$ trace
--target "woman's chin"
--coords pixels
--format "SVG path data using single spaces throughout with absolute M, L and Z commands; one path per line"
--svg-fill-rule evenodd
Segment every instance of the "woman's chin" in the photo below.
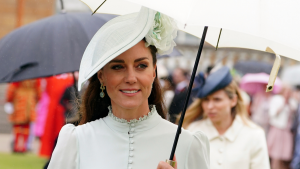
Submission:
M 209 115 L 208 118 L 214 123 L 221 121 L 220 120 L 220 118 L 216 115 Z
M 125 102 L 124 104 L 124 102 L 118 105 L 121 107 L 125 109 L 134 109 L 139 107 L 140 105 L 141 107 L 141 103 L 139 103 L 135 101 L 134 102 L 128 101 L 130 102 Z

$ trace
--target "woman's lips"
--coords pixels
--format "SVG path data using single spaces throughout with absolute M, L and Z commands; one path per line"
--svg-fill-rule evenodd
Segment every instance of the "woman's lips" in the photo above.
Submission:
M 120 90 L 122 94 L 126 95 L 127 96 L 134 96 L 138 94 L 141 90 L 137 89 L 123 89 L 125 90 Z
M 208 113 L 208 116 L 211 117 L 216 117 L 217 115 L 217 113 Z

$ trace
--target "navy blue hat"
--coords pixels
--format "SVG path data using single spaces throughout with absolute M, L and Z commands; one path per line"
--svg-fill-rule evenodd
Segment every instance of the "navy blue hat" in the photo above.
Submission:
M 196 87 L 197 89 L 200 85 L 200 87 L 203 86 L 203 85 L 205 81 L 204 73 L 202 72 L 201 72 L 195 77 L 194 82 L 195 89 Z
M 230 69 L 227 67 L 223 67 L 221 68 L 215 72 L 211 73 L 206 79 L 204 84 L 198 92 L 197 97 L 199 98 L 203 98 L 219 90 L 224 88 L 230 84 L 232 80 L 232 77 L 230 73 Z

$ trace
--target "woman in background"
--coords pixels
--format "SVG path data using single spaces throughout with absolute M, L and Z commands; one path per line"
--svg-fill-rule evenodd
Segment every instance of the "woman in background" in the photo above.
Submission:
M 190 106 L 187 110 L 185 119 L 183 125 L 183 127 L 191 131 L 201 131 L 208 136 L 210 144 L 210 149 L 211 169 L 223 168 L 224 169 L 232 169 L 236 168 L 247 169 L 270 169 L 266 141 L 264 131 L 259 127 L 250 121 L 238 87 L 232 78 L 230 71 L 227 67 L 223 67 L 208 76 L 203 86 L 198 93 L 198 98 Z
M 293 146 L 293 135 L 291 131 L 292 123 L 293 112 L 297 109 L 297 103 L 291 96 L 292 89 L 285 85 L 282 89 L 281 94 L 273 96 L 270 100 L 270 106 L 269 110 L 270 124 L 271 126 L 269 130 L 268 137 L 267 136 L 269 154 L 271 159 L 271 163 L 272 169 L 285 169 L 289 167 L 283 162 L 292 160 Z
M 251 106 L 251 110 L 252 114 L 251 113 L 251 118 L 253 121 L 255 123 L 264 129 L 266 135 L 268 135 L 269 127 L 270 127 L 269 120 L 269 113 L 270 103 L 270 99 L 272 95 L 271 93 L 261 92 L 257 93 L 253 96 L 253 101 Z

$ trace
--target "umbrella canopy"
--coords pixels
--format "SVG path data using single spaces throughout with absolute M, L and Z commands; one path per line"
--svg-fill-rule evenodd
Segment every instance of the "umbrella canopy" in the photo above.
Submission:
M 97 12 L 102 13 L 108 13 L 122 15 L 139 11 L 141 5 L 156 10 L 174 18 L 178 21 L 178 25 L 181 30 L 201 38 L 203 30 L 203 26 L 210 26 L 205 41 L 216 47 L 218 43 L 218 39 L 220 32 L 220 28 L 222 28 L 221 36 L 218 47 L 231 47 L 252 49 L 262 51 L 266 51 L 272 53 L 276 52 L 277 54 L 291 58 L 300 61 L 300 45 L 299 41 L 300 37 L 300 22 L 294 22 L 299 20 L 300 12 L 300 1 L 264 0 L 238 1 L 236 0 L 188 0 L 184 1 L 164 0 L 110 0 L 105 2 Z M 81 0 L 86 4 L 94 11 L 105 0 Z
M 255 74 L 246 74 L 241 80 L 240 86 L 243 90 L 251 95 L 252 95 L 259 92 L 264 92 L 268 83 L 269 79 L 269 75 L 265 73 L 257 73 Z M 279 93 L 282 87 L 282 81 L 277 77 L 273 87 L 273 93 Z
M 173 160 L 179 136 L 181 132 L 181 128 L 192 87 L 192 83 L 195 77 L 203 46 L 205 40 L 213 46 L 226 47 L 231 47 L 244 48 L 264 51 L 276 54 L 275 66 L 272 71 L 272 77 L 276 77 L 278 69 L 280 65 L 280 55 L 288 57 L 300 61 L 300 43 L 298 43 L 300 36 L 300 23 L 295 21 L 299 20 L 300 12 L 300 1 L 264 0 L 239 1 L 235 0 L 188 0 L 184 1 L 174 0 L 111 0 L 81 0 L 86 4 L 94 11 L 98 10 L 99 13 L 109 13 L 121 15 L 136 12 L 140 9 L 140 5 L 156 10 L 173 18 L 179 21 L 177 26 L 183 31 L 202 38 L 201 40 L 190 82 L 184 107 L 180 118 L 169 161 Z M 271 78 L 271 82 L 275 79 Z M 99 10 L 99 5 L 102 6 Z M 208 25 L 210 28 L 208 32 Z
M 281 76 L 282 81 L 291 85 L 300 85 L 300 74 L 299 76 L 300 69 L 300 65 L 296 65 L 298 66 L 285 67 L 287 68 L 283 69 Z
M 182 54 L 178 49 L 174 48 L 172 52 L 169 54 L 165 55 L 161 55 L 157 54 L 157 59 L 166 58 L 167 57 L 171 57 L 182 56 Z
M 90 40 L 96 32 L 102 25 L 115 16 L 111 15 L 99 14 L 92 16 L 88 13 L 61 13 L 56 15 L 40 20 L 17 29 L 13 31 L 0 40 L 0 83 L 16 81 L 27 79 L 50 76 L 68 72 L 73 72 L 78 70 L 83 53 Z
M 264 62 L 254 61 L 239 61 L 234 65 L 234 69 L 239 73 L 243 75 L 250 73 L 264 73 L 268 74 L 270 73 L 272 69 L 272 65 L 268 63 Z

